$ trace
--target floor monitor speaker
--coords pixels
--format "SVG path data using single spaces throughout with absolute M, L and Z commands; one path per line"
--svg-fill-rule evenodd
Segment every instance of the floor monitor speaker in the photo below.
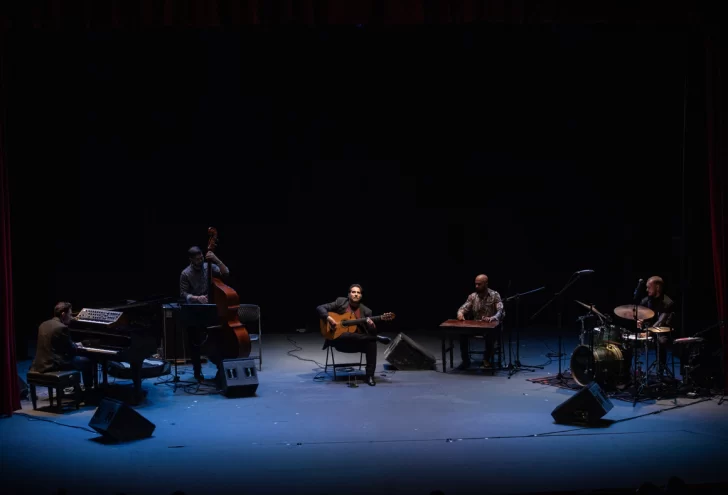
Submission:
M 596 382 L 592 382 L 554 409 L 551 414 L 556 423 L 572 424 L 570 423 L 583 424 L 596 423 L 608 412 L 613 408 L 613 404 Z
M 230 359 L 222 361 L 222 368 L 221 389 L 224 395 L 228 397 L 238 397 L 254 395 L 259 385 L 255 360 L 250 358 L 244 358 L 240 359 Z
M 108 398 L 103 398 L 89 424 L 89 426 L 100 433 L 104 436 L 117 442 L 123 442 L 150 437 L 155 429 L 155 425 L 148 420 L 128 405 L 120 401 Z

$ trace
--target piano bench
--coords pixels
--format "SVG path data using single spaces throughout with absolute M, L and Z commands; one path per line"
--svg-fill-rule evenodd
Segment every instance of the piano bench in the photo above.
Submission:
M 53 389 L 57 390 L 56 405 L 58 413 L 62 413 L 63 408 L 64 388 L 74 387 L 75 391 L 72 404 L 79 410 L 81 396 L 81 391 L 80 387 L 81 375 L 80 371 L 74 370 L 68 371 L 54 371 L 43 373 L 29 371 L 26 377 L 29 386 L 33 409 L 37 410 L 37 401 L 36 386 L 48 387 L 49 402 L 52 409 L 53 405 Z

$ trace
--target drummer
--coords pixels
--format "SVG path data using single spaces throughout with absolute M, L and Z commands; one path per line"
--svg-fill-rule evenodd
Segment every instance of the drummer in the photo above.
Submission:
M 647 295 L 639 304 L 648 308 L 655 312 L 653 317 L 649 319 L 637 319 L 637 326 L 642 329 L 653 327 L 672 327 L 672 323 L 674 314 L 674 301 L 664 293 L 664 280 L 658 276 L 652 276 L 646 282 Z M 670 341 L 669 332 L 656 334 L 660 344 L 659 349 L 659 356 L 660 368 L 657 375 L 662 376 L 665 371 L 667 350 L 667 346 Z

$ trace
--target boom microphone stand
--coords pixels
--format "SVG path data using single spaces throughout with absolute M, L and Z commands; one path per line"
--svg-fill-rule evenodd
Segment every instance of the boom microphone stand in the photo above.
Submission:
M 562 296 L 567 289 L 577 281 L 579 280 L 582 275 L 594 273 L 594 270 L 581 270 L 573 273 L 566 285 L 558 292 L 534 314 L 529 318 L 532 320 L 536 318 L 539 314 L 555 300 L 559 299 L 557 312 L 558 338 L 558 345 L 559 349 L 558 353 L 559 369 L 557 379 L 563 380 L 562 367 L 561 361 L 563 356 L 562 349 L 562 300 Z
M 516 342 L 516 359 L 514 364 L 509 364 L 510 371 L 508 377 L 509 379 L 516 373 L 520 371 L 529 371 L 533 372 L 536 368 L 543 369 L 543 366 L 534 366 L 522 364 L 520 361 L 520 341 L 519 310 L 520 298 L 525 295 L 531 294 L 545 289 L 545 287 L 540 287 L 540 288 L 511 296 L 504 300 L 504 304 L 515 300 L 516 305 L 515 316 Z M 512 355 L 512 339 L 511 341 L 512 330 L 509 334 L 509 360 Z M 507 317 L 503 319 L 505 324 Z

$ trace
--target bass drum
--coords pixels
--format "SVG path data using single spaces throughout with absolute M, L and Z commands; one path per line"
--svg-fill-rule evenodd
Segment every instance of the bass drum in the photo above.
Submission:
M 590 367 L 590 350 L 588 346 L 581 345 L 577 347 L 572 354 L 570 365 L 573 379 L 580 385 L 587 386 L 593 381 L 608 389 L 613 389 L 625 383 L 629 378 L 630 363 L 625 360 L 622 351 L 615 345 L 610 344 L 593 348 L 593 371 Z

